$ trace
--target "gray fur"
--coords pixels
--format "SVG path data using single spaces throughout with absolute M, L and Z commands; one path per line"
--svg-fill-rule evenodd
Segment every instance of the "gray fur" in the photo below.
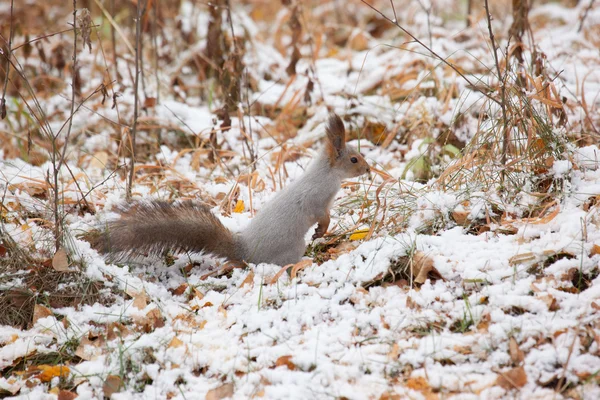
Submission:
M 110 222 L 104 236 L 96 247 L 105 252 L 132 254 L 136 250 L 152 253 L 159 253 L 167 249 L 208 252 L 231 260 L 258 263 L 262 262 L 283 265 L 299 262 L 306 249 L 305 235 L 312 226 L 318 222 L 321 234 L 325 233 L 329 220 L 329 210 L 336 194 L 340 189 L 342 180 L 369 172 L 369 166 L 359 153 L 345 145 L 345 132 L 342 120 L 333 113 L 329 119 L 327 129 L 327 141 L 321 152 L 299 179 L 276 195 L 253 219 L 244 231 L 235 235 L 225 228 L 207 207 L 188 203 L 173 206 L 163 202 L 139 203 L 123 213 L 120 220 Z

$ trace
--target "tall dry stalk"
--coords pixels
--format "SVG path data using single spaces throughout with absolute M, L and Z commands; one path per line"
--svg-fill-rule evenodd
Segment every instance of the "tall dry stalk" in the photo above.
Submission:
M 129 176 L 128 178 L 126 196 L 127 200 L 131 200 L 133 182 L 135 166 L 135 152 L 137 128 L 139 109 L 138 105 L 139 101 L 139 86 L 141 47 L 141 20 L 146 8 L 146 1 L 143 1 L 143 7 L 141 0 L 138 0 L 137 5 L 136 32 L 135 59 L 134 95 L 134 110 L 133 123 L 130 135 L 130 144 L 131 148 L 130 157 Z

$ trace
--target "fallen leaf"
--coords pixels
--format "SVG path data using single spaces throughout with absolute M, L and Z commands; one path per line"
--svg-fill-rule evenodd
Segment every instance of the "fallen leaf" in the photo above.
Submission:
M 232 397 L 234 393 L 234 387 L 233 383 L 226 383 L 221 386 L 214 389 L 209 390 L 205 398 L 207 400 L 218 400 L 230 397 Z
M 411 261 L 411 272 L 413 277 L 413 281 L 420 284 L 424 283 L 428 278 L 437 279 L 443 279 L 441 275 L 434 266 L 434 262 L 432 258 L 426 256 L 423 252 L 419 251 L 415 252 Z
M 77 398 L 78 396 L 78 394 L 77 393 L 65 390 L 60 390 L 58 394 L 58 400 L 73 400 Z
M 65 272 L 69 271 L 69 264 L 67 254 L 64 248 L 60 248 L 55 254 L 53 257 L 52 262 L 52 266 L 54 270 L 61 272 Z
M 418 377 L 414 378 L 409 378 L 406 382 L 406 387 L 413 390 L 422 391 L 430 388 L 430 387 L 426 379 L 422 377 Z
M 54 315 L 53 314 L 52 311 L 46 307 L 38 304 L 34 305 L 33 319 L 32 321 L 34 325 L 39 319 Z
M 513 364 L 518 365 L 522 363 L 524 359 L 524 352 L 520 349 L 516 340 L 513 336 L 509 340 L 509 353 Z
M 173 337 L 173 338 L 169 344 L 168 347 L 171 348 L 176 348 L 180 347 L 185 344 L 182 341 L 176 337 Z
M 296 368 L 295 364 L 291 361 L 292 357 L 291 355 L 285 355 L 287 356 L 282 356 L 277 359 L 275 365 L 275 367 L 285 366 L 288 369 L 292 371 L 297 369 Z
M 247 276 L 244 280 L 240 286 L 241 287 L 243 287 L 247 285 L 250 285 L 250 287 L 253 287 L 254 277 L 255 276 L 253 271 L 250 271 Z
M 36 367 L 42 372 L 36 376 L 40 381 L 45 382 L 50 382 L 54 377 L 66 378 L 70 373 L 70 369 L 66 366 L 40 365 Z
M 600 254 L 600 245 L 596 244 L 595 243 L 592 247 L 591 252 L 591 256 L 597 255 Z
M 454 220 L 457 224 L 461 226 L 465 226 L 469 224 L 468 215 L 469 217 L 470 211 L 460 210 L 455 210 L 453 211 L 452 212 L 452 216 Z
M 367 235 L 369 233 L 369 229 L 360 229 L 355 231 L 351 234 L 349 238 L 351 241 L 355 241 L 364 239 Z
M 103 390 L 105 398 L 110 398 L 113 394 L 119 392 L 123 384 L 122 380 L 119 376 L 113 375 L 108 375 L 103 385 Z
M 236 204 L 233 211 L 236 213 L 241 213 L 243 212 L 245 208 L 245 204 L 244 204 L 243 200 L 237 200 Z
M 399 360 L 398 359 L 400 355 L 400 349 L 398 344 L 396 343 L 394 343 L 391 350 L 388 354 L 388 358 L 393 361 Z
M 186 291 L 188 287 L 189 286 L 185 283 L 183 283 L 176 288 L 174 289 L 170 289 L 170 291 L 173 295 L 178 296 L 183 295 Z
M 162 315 L 159 309 L 158 308 L 154 308 L 147 313 L 146 316 L 148 318 L 153 329 L 164 327 L 165 323 Z
M 90 338 L 89 335 L 84 335 L 80 341 L 78 346 L 74 354 L 79 357 L 83 360 L 89 361 L 94 359 L 97 353 L 97 349 L 103 347 L 106 341 L 101 337 Z
M 134 296 L 133 302 L 133 306 L 138 309 L 141 310 L 145 308 L 148 304 L 148 299 L 147 294 L 143 291 Z
M 527 262 L 534 261 L 536 258 L 535 254 L 531 252 L 526 252 L 528 253 L 524 253 L 513 256 L 509 259 L 509 265 L 513 266 L 515 265 L 522 264 Z
M 303 269 L 311 265 L 312 265 L 313 261 L 310 259 L 304 259 L 306 260 L 302 260 L 294 265 L 292 268 L 290 276 L 292 279 L 296 278 L 298 272 Z
M 506 372 L 500 373 L 496 381 L 498 385 L 505 389 L 522 388 L 527 382 L 527 376 L 524 368 L 521 366 L 512 369 Z

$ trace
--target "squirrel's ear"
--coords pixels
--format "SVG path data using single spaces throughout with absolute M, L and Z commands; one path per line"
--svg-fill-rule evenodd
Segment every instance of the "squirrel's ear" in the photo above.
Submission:
M 329 117 L 328 124 L 326 129 L 328 142 L 327 143 L 327 148 L 331 155 L 337 157 L 344 151 L 345 147 L 345 130 L 343 122 L 340 117 L 336 114 L 332 113 Z

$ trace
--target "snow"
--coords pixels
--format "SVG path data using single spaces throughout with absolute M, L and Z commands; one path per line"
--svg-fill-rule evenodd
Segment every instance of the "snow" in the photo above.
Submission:
M 157 257 L 116 264 L 101 257 L 84 239 L 73 235 L 68 245 L 84 277 L 117 294 L 112 302 L 51 309 L 54 315 L 39 319 L 26 329 L 0 325 L 0 370 L 34 355 L 47 354 L 88 338 L 97 339 L 81 349 L 82 359 L 69 366 L 80 399 L 102 398 L 104 379 L 113 374 L 125 380 L 123 390 L 112 399 L 201 398 L 226 383 L 233 383 L 233 398 L 303 399 L 310 398 L 381 398 L 391 392 L 403 398 L 428 398 L 414 381 L 421 378 L 433 394 L 446 398 L 567 398 L 555 390 L 557 383 L 574 385 L 584 399 L 600 398 L 597 375 L 600 370 L 600 314 L 600 219 L 596 200 L 600 194 L 600 151 L 596 143 L 570 149 L 570 157 L 554 160 L 547 173 L 565 186 L 545 213 L 529 218 L 540 198 L 525 187 L 513 204 L 506 204 L 506 215 L 497 214 L 491 205 L 504 202 L 492 191 L 441 188 L 434 180 L 426 184 L 413 182 L 408 162 L 426 154 L 438 134 L 464 117 L 465 123 L 452 128 L 457 138 L 468 142 L 478 129 L 493 127 L 475 114 L 486 98 L 482 93 L 465 89 L 465 84 L 446 68 L 420 69 L 397 88 L 419 93 L 397 101 L 381 93 L 380 81 L 393 81 L 421 58 L 414 43 L 402 47 L 384 46 L 372 37 L 370 51 L 340 50 L 342 56 L 307 57 L 298 62 L 295 81 L 263 78 L 266 72 L 279 77 L 289 61 L 269 39 L 254 42 L 243 58 L 258 84 L 249 101 L 283 108 L 303 97 L 310 78 L 315 83 L 304 124 L 284 145 L 299 148 L 309 143 L 299 159 L 284 163 L 277 176 L 272 168 L 281 142 L 270 133 L 275 121 L 268 117 L 232 113 L 232 129 L 218 137 L 231 156 L 224 167 L 194 166 L 196 154 L 172 146 L 178 136 L 169 130 L 151 158 L 162 176 L 151 184 L 137 183 L 133 198 L 206 197 L 215 201 L 213 211 L 228 229 L 239 232 L 278 190 L 299 178 L 314 156 L 325 131 L 328 108 L 357 121 L 376 120 L 391 129 L 408 120 L 407 131 L 418 126 L 430 135 L 384 148 L 365 140 L 355 141 L 369 161 L 394 179 L 392 186 L 377 175 L 353 180 L 357 185 L 339 191 L 330 224 L 340 236 L 345 227 L 369 228 L 374 220 L 360 220 L 360 207 L 351 202 L 361 195 L 372 200 L 378 187 L 386 188 L 377 197 L 388 201 L 388 214 L 372 213 L 383 221 L 397 208 L 410 210 L 405 230 L 398 231 L 393 224 L 376 229 L 373 236 L 319 264 L 311 263 L 293 277 L 285 273 L 273 283 L 280 266 L 260 264 L 233 270 L 229 276 L 206 276 L 224 263 L 207 255 L 179 254 L 170 267 Z M 534 31 L 537 45 L 546 55 L 549 66 L 562 72 L 555 83 L 571 104 L 569 117 L 583 125 L 587 114 L 575 106 L 584 93 L 591 111 L 597 109 L 600 80 L 597 51 L 576 28 L 582 5 L 570 10 L 559 4 L 536 5 L 530 17 L 549 18 L 548 27 Z M 82 198 L 69 173 L 85 175 L 88 200 L 96 205 L 97 215 L 71 213 L 65 221 L 69 232 L 84 232 L 115 216 L 125 194 L 124 178 L 91 161 L 83 168 L 74 155 L 60 171 L 65 200 Z M 51 161 L 35 166 L 0 152 L 2 204 L 16 204 L 39 219 L 51 220 L 50 203 L 32 190 L 45 184 Z M 206 103 L 168 96 L 150 111 L 157 123 L 178 128 L 189 140 L 204 139 L 220 122 Z M 387 272 L 393 262 L 415 250 L 425 253 L 443 279 L 429 280 L 419 286 L 377 285 L 364 289 L 362 285 Z M 434 50 L 459 59 L 465 69 L 494 65 L 489 49 L 476 41 L 455 42 L 458 32 L 433 15 L 434 30 Z M 33 240 L 38 251 L 48 255 L 52 235 L 41 224 L 24 220 L 12 205 L 1 228 L 24 247 Z M 11 398 L 56 399 L 46 386 L 11 377 L 0 377 L 0 389 L 17 395 Z M 183 32 L 195 31 L 205 39 L 208 16 L 205 9 L 184 1 L 178 18 Z M 242 126 L 252 125 L 251 145 L 260 156 L 254 167 L 266 186 L 259 191 L 235 177 L 254 171 L 245 161 Z M 115 153 L 119 150 L 108 129 L 99 130 L 83 140 L 78 150 L 99 159 L 98 152 Z M 74 118 L 74 128 L 99 125 L 103 116 L 118 121 L 118 114 L 108 106 L 91 112 L 84 110 Z M 523 366 L 528 380 L 519 391 L 503 388 L 496 380 L 517 364 Z M 240 6 L 232 17 L 251 36 L 263 35 L 266 30 Z M 420 37 L 427 37 L 427 13 L 413 5 L 408 23 Z M 487 231 L 473 232 L 458 223 L 452 213 L 463 213 L 470 222 L 491 219 Z M 444 90 L 455 83 L 461 95 L 444 103 L 422 92 Z M 223 212 L 225 201 L 237 190 L 236 198 L 246 203 L 243 213 Z M 50 112 L 59 112 L 68 102 L 58 95 L 44 104 Z M 134 102 L 129 87 L 118 100 L 125 110 Z M 511 337 L 525 355 L 516 363 L 510 349 Z M 128 331 L 120 331 L 109 338 L 109 324 L 122 324 Z M 598 6 L 589 13 L 588 25 L 600 21 Z M 586 290 L 574 290 L 579 276 L 589 280 Z M 23 280 L 1 281 L 3 291 Z M 286 18 L 283 12 L 272 17 L 279 25 Z M 405 39 L 393 37 L 389 43 L 403 44 Z M 422 128 L 420 121 L 440 123 Z M 141 307 L 137 302 L 142 294 L 147 300 Z M 512 235 L 502 230 L 508 226 L 514 228 Z M 174 294 L 184 284 L 186 292 Z M 56 377 L 48 386 L 59 385 Z M 450 2 L 421 2 L 442 5 Z

